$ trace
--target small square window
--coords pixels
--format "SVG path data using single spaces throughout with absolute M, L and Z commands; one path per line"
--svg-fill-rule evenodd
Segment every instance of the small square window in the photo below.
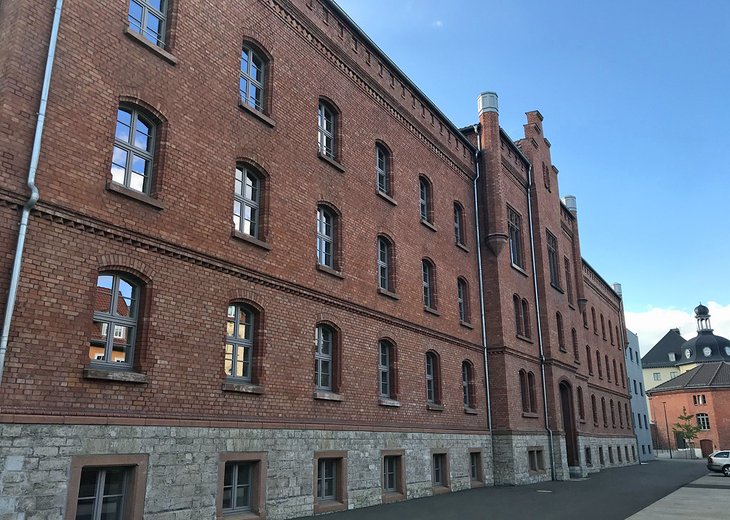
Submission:
M 528 453 L 529 469 L 532 472 L 545 472 L 544 453 L 542 447 L 533 447 L 528 449 Z
M 482 454 L 482 449 L 472 449 L 469 453 L 469 460 L 470 466 L 469 468 L 471 484 L 472 487 L 479 487 L 484 485 L 484 472 Z
M 347 509 L 347 484 L 346 479 L 347 475 L 346 456 L 346 451 L 325 451 L 315 452 L 314 463 L 314 496 L 315 500 L 314 509 L 314 514 L 345 510 Z
M 444 492 L 449 490 L 450 483 L 449 480 L 449 473 L 447 453 L 443 452 L 438 453 L 433 453 L 432 458 L 432 484 L 434 489 L 434 493 Z
M 382 489 L 383 495 L 382 499 L 383 503 L 389 503 L 405 499 L 405 487 L 404 456 L 404 450 L 382 450 Z
M 229 520 L 236 520 L 240 518 L 252 519 L 265 517 L 265 490 L 267 463 L 267 454 L 263 452 L 228 452 L 220 454 L 218 480 L 219 484 L 216 502 L 216 518 L 224 517 Z
M 99 456 L 77 456 L 72 459 L 68 489 L 69 489 L 66 510 L 66 520 L 72 520 L 79 518 L 97 520 L 101 519 L 120 520 L 142 520 L 143 514 L 148 455 L 101 455 Z

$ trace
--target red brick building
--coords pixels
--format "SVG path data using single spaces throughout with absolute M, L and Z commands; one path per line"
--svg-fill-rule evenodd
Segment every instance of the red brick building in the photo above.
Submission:
M 631 435 L 621 350 L 624 340 L 620 297 L 580 256 L 575 206 L 562 204 L 539 112 L 529 112 L 524 139 L 515 143 L 499 128 L 495 95 L 480 98 L 479 125 L 459 130 L 334 3 L 308 0 L 251 0 L 208 6 L 176 1 L 69 2 L 55 9 L 35 0 L 0 3 L 0 294 L 18 293 L 0 303 L 6 316 L 0 360 L 0 459 L 4 514 L 95 519 L 103 509 L 125 518 L 295 517 L 489 484 L 563 478 L 603 465 L 628 463 Z M 33 172 L 40 199 L 29 201 L 26 182 Z M 24 235 L 21 270 L 16 243 Z

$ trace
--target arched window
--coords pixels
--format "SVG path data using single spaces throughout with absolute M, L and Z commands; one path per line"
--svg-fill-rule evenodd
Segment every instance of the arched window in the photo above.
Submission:
M 620 401 L 617 404 L 619 420 L 619 426 L 622 430 L 624 426 L 623 423 L 623 412 Z
M 130 0 L 128 15 L 129 29 L 141 35 L 155 45 L 161 47 L 165 46 L 167 10 L 168 0 Z
M 235 230 L 243 234 L 259 239 L 264 239 L 261 232 L 262 196 L 263 180 L 262 176 L 249 166 L 245 165 L 237 165 L 235 173 L 235 184 L 233 218 L 234 226 Z
M 240 96 L 241 102 L 251 108 L 260 112 L 264 112 L 265 108 L 265 84 L 266 62 L 263 56 L 255 51 L 250 45 L 244 44 L 242 49 L 241 60 L 239 86 Z
M 583 321 L 584 328 L 588 329 L 589 326 L 588 323 L 587 311 L 584 309 L 582 313 Z
M 437 302 L 436 297 L 435 269 L 432 263 L 426 259 L 422 259 L 422 275 L 423 297 L 423 303 L 425 308 L 435 310 Z
M 601 329 L 602 333 L 602 337 L 605 341 L 606 339 L 606 331 L 604 317 L 601 313 L 600 317 Z
M 395 294 L 395 280 L 394 257 L 394 247 L 391 241 L 387 237 L 380 235 L 377 240 L 378 252 L 377 262 L 378 270 L 378 285 L 379 289 Z
M 615 326 L 615 328 L 616 342 L 619 348 L 619 350 L 621 349 L 622 345 L 621 337 L 619 335 L 619 331 L 618 326 Z
M 610 342 L 611 345 L 614 345 L 614 341 L 613 328 L 611 320 L 609 318 L 608 322 L 608 326 Z
M 459 202 L 454 202 L 454 223 L 455 241 L 457 245 L 465 245 L 465 231 L 464 212 L 463 208 Z
M 329 392 L 336 391 L 335 382 L 336 367 L 338 363 L 336 349 L 336 330 L 331 326 L 324 324 L 320 324 L 316 326 L 315 335 L 315 389 Z
M 592 413 L 594 425 L 598 425 L 598 415 L 596 403 L 596 399 L 594 394 L 591 394 L 591 399 Z
M 596 315 L 595 308 L 592 307 L 591 310 L 592 319 L 593 329 L 595 334 L 598 334 L 597 323 L 597 319 Z
M 564 332 L 563 327 L 563 319 L 561 313 L 557 312 L 556 315 L 556 325 L 558 337 L 558 342 L 559 350 L 565 352 L 567 351 L 565 344 Z
M 521 215 L 509 206 L 507 207 L 508 221 L 509 241 L 511 261 L 512 264 L 523 269 L 525 268 L 522 239 L 522 224 Z
M 617 428 L 616 427 L 615 410 L 613 398 L 610 401 L 611 422 L 613 428 Z
M 584 406 L 583 393 L 582 389 L 579 385 L 577 388 L 578 407 L 578 411 L 579 419 L 581 420 L 585 420 L 585 411 Z
M 629 421 L 628 417 L 629 419 L 630 415 L 632 418 L 633 420 L 633 416 L 631 416 L 629 410 L 628 405 L 627 403 L 624 403 L 624 408 L 626 420 L 626 425 L 627 429 L 630 428 Z
M 473 366 L 469 361 L 464 361 L 462 364 L 462 383 L 464 407 L 470 409 L 475 407 L 474 375 Z
M 323 100 L 320 100 L 318 107 L 318 139 L 319 153 L 323 156 L 332 159 L 337 159 L 337 135 L 339 131 L 337 113 L 331 105 Z
M 152 118 L 138 109 L 127 106 L 122 106 L 118 108 L 111 171 L 113 182 L 140 193 L 151 194 L 152 190 L 153 160 L 156 136 L 156 125 Z
M 233 303 L 228 306 L 227 317 L 225 357 L 225 373 L 229 378 L 249 382 L 253 381 L 253 370 L 255 327 L 255 311 L 245 304 Z
M 89 355 L 92 365 L 102 365 L 106 368 L 131 370 L 133 364 L 135 344 L 138 331 L 138 324 L 141 284 L 126 274 L 115 272 L 103 272 L 98 275 L 94 303 L 94 311 L 93 315 L 94 333 L 90 340 Z
M 612 362 L 614 378 L 615 385 L 618 386 L 619 382 L 619 376 L 617 370 L 617 366 L 615 358 Z
M 529 304 L 526 299 L 522 299 L 522 307 L 523 325 L 524 337 L 531 338 L 530 314 L 529 313 Z
M 439 356 L 435 352 L 430 351 L 426 353 L 426 390 L 427 402 L 430 404 L 441 404 L 441 389 Z
M 589 375 L 593 375 L 593 366 L 591 353 L 590 348 L 587 344 L 586 346 L 586 357 L 588 366 L 589 374 Z
M 606 374 L 608 382 L 611 382 L 612 378 L 611 377 L 611 369 L 608 356 L 607 355 L 604 357 L 605 361 Z
M 529 392 L 530 404 L 530 410 L 533 414 L 537 412 L 537 398 L 536 394 L 535 375 L 531 370 L 527 375 L 527 379 Z
M 390 163 L 391 159 L 390 154 L 384 146 L 380 144 L 376 144 L 376 170 L 377 188 L 379 192 L 392 197 L 392 189 L 391 168 Z
M 334 212 L 329 208 L 323 205 L 319 205 L 317 209 L 317 258 L 319 265 L 333 269 L 337 269 L 336 246 L 336 232 L 337 218 Z
M 396 399 L 397 395 L 397 379 L 395 375 L 395 347 L 389 340 L 380 340 L 379 345 L 379 394 L 381 398 L 390 399 Z
M 620 372 L 621 378 L 621 382 L 622 388 L 625 388 L 626 386 L 623 363 L 619 363 Z
M 514 314 L 515 322 L 515 328 L 517 336 L 524 335 L 523 324 L 524 322 L 522 314 L 522 303 L 520 297 L 516 294 L 514 294 L 513 297 Z
M 460 322 L 465 323 L 470 323 L 471 320 L 470 315 L 470 306 L 468 285 L 465 279 L 461 277 L 457 279 L 457 297 L 459 316 Z
M 577 336 L 577 332 L 575 328 L 571 328 L 571 337 L 574 356 L 574 361 L 579 362 L 580 359 L 578 341 Z
M 599 378 L 602 379 L 603 378 L 603 374 L 601 362 L 601 357 L 599 351 L 596 351 L 596 361 L 598 373 Z
M 607 411 L 606 406 L 605 398 L 601 396 L 601 403 L 604 426 L 604 427 L 608 427 Z
M 433 223 L 433 211 L 432 188 L 430 181 L 425 177 L 421 175 L 419 178 L 419 211 L 421 220 L 428 223 Z
M 519 373 L 520 377 L 520 395 L 522 398 L 522 411 L 526 413 L 530 413 L 530 389 L 527 385 L 527 372 L 521 369 Z

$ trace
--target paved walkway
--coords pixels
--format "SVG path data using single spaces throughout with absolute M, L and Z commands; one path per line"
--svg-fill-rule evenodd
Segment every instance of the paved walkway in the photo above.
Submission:
M 654 503 L 631 517 L 630 520 L 655 520 L 681 518 L 686 519 L 730 519 L 730 479 L 719 473 L 710 473 L 692 482 Z
M 730 478 L 698 477 L 708 474 L 704 460 L 694 461 L 661 460 L 646 464 L 605 470 L 582 480 L 545 483 L 527 486 L 483 488 L 338 513 L 317 518 L 331 520 L 483 520 L 563 520 L 570 519 L 615 520 L 633 519 L 650 520 L 673 517 L 661 511 L 650 513 L 654 503 L 661 504 L 662 499 L 687 490 L 698 497 L 688 511 L 681 514 L 683 520 L 706 519 L 730 519 L 730 508 L 725 505 L 723 516 L 708 515 L 707 492 L 726 494 L 725 503 L 730 505 Z M 705 486 L 708 481 L 715 483 L 722 480 L 723 489 L 707 488 L 681 488 L 688 484 Z M 641 511 L 655 516 L 639 516 L 634 514 Z M 670 510 L 677 508 L 669 503 Z M 676 500 L 684 500 L 680 495 Z

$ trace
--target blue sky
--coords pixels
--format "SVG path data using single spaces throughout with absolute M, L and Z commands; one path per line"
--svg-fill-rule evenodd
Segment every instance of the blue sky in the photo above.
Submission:
M 501 126 L 515 139 L 521 138 L 525 112 L 536 108 L 543 113 L 545 134 L 552 143 L 552 159 L 558 170 L 561 195 L 577 195 L 583 256 L 610 282 L 622 282 L 629 327 L 638 331 L 644 352 L 677 322 L 676 310 L 689 314 L 699 301 L 712 302 L 713 324 L 718 332 L 730 336 L 729 220 L 725 213 L 730 205 L 730 169 L 726 155 L 730 148 L 730 2 L 723 0 L 690 2 L 647 0 L 600 2 L 576 0 L 453 0 L 447 4 L 436 0 L 338 0 L 339 4 L 453 122 L 461 127 L 477 121 L 476 98 L 481 91 L 494 90 L 499 94 Z M 652 334 L 641 333 L 651 319 Z M 682 331 L 687 338 L 694 336 L 693 330 Z

